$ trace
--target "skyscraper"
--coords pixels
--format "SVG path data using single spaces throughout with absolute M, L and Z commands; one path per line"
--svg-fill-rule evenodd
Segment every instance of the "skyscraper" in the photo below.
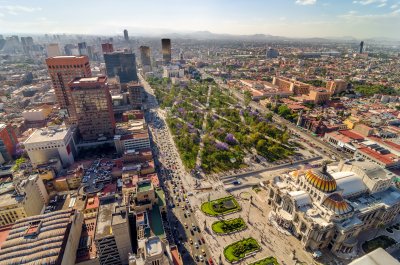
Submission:
M 142 66 L 151 66 L 150 51 L 150 47 L 146 46 L 140 46 L 141 62 Z
M 105 43 L 101 44 L 102 48 L 102 52 L 105 53 L 112 53 L 114 51 L 113 46 L 113 44 L 111 43 Z
M 124 37 L 125 41 L 129 41 L 128 31 L 126 29 L 122 32 L 124 33 Z
M 166 65 L 171 63 L 171 40 L 169 39 L 163 39 L 161 40 L 162 44 L 162 48 L 163 64 Z
M 80 42 L 82 43 L 78 43 L 78 45 L 79 55 L 81 56 L 85 55 L 88 56 L 88 53 L 87 46 L 86 42 Z
M 361 41 L 359 47 L 360 45 L 359 52 L 361 55 L 363 52 L 364 41 Z
M 76 77 L 90 77 L 92 76 L 88 58 L 87 56 L 57 56 L 55 57 L 47 58 L 46 63 L 48 67 L 49 74 L 51 78 L 57 101 L 61 109 L 66 111 L 68 114 L 70 123 L 74 123 L 76 119 L 75 114 L 75 109 L 73 105 L 71 93 L 69 88 L 68 83 Z
M 135 54 L 130 52 L 120 51 L 109 53 L 105 53 L 104 56 L 106 67 L 107 77 L 113 77 L 118 76 L 121 83 L 127 83 L 131 81 L 137 81 L 138 79 L 137 74 Z
M 21 37 L 21 41 L 23 49 L 25 54 L 29 54 L 30 50 L 31 51 L 33 44 L 34 46 L 33 38 L 31 37 Z
M 115 122 L 112 105 L 111 95 L 107 83 L 107 77 L 103 76 L 96 77 L 78 77 L 68 83 L 71 93 L 76 112 L 77 125 L 80 134 L 83 140 L 95 140 L 101 137 L 113 137 L 115 130 Z
M 58 43 L 50 43 L 49 45 L 48 43 L 47 50 L 47 56 L 50 57 L 60 56 L 61 54 Z

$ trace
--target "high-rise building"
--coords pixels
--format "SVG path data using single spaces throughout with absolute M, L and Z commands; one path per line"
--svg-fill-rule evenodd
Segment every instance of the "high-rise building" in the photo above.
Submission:
M 69 117 L 69 123 L 74 123 L 76 119 L 75 118 L 75 110 L 73 106 L 70 90 L 68 87 L 68 83 L 76 77 L 90 77 L 92 76 L 88 58 L 87 56 L 55 56 L 57 57 L 47 58 L 46 62 L 48 69 L 54 88 L 57 101 L 60 107 Z
M 78 45 L 79 55 L 81 56 L 85 55 L 88 56 L 88 53 L 87 46 L 86 42 L 80 42 L 82 43 L 78 43 Z
M 162 48 L 163 64 L 166 65 L 171 63 L 171 40 L 169 39 L 163 39 L 161 40 L 162 44 Z
M 102 48 L 102 52 L 105 53 L 110 53 L 114 52 L 113 45 L 112 43 L 103 43 L 102 45 L 101 43 Z
M 71 265 L 75 264 L 76 254 L 78 248 L 80 244 L 80 238 L 82 230 L 83 216 L 81 212 L 71 209 L 67 209 L 21 219 L 17 221 L 10 231 L 6 240 L 2 245 L 0 252 L 1 265 L 24 264 L 58 264 Z
M 76 78 L 67 84 L 71 90 L 72 98 L 75 109 L 78 129 L 83 140 L 91 141 L 92 140 L 96 140 L 104 137 L 109 138 L 114 136 L 115 128 L 115 121 L 112 106 L 112 102 L 110 92 L 107 83 L 107 77 L 103 76 L 97 76 L 99 77 L 83 78 Z
M 88 56 L 90 60 L 95 60 L 95 56 L 96 54 L 94 50 L 94 46 L 87 46 L 87 56 Z
M 99 261 L 101 265 L 107 265 L 128 264 L 128 257 L 131 252 L 132 254 L 132 246 L 130 234 L 130 228 L 129 224 L 128 213 L 125 207 L 121 207 L 115 199 L 108 199 L 101 202 L 99 206 L 96 231 L 95 236 L 95 242 L 98 253 Z
M 363 52 L 364 45 L 364 41 L 361 41 L 359 47 L 360 45 L 359 49 L 359 53 L 362 54 Z
M 2 142 L 2 146 L 4 146 L 3 151 L 1 151 L 3 158 L 8 162 L 15 153 L 16 145 L 18 144 L 18 140 L 15 133 L 13 129 L 10 125 L 2 124 L 0 124 L 0 141 Z
M 107 77 L 113 77 L 118 76 L 121 84 L 126 83 L 133 81 L 137 81 L 138 79 L 137 75 L 136 62 L 135 54 L 133 53 L 122 51 L 117 51 L 110 53 L 105 53 L 104 56 L 106 67 Z
M 23 49 L 25 54 L 29 54 L 30 50 L 31 51 L 33 44 L 34 46 L 33 38 L 31 37 L 21 37 L 21 41 Z
M 142 66 L 151 66 L 150 49 L 150 47 L 146 46 L 140 46 L 140 48 L 141 62 Z
M 59 44 L 57 43 L 50 43 L 49 45 L 48 43 L 47 50 L 47 57 L 51 57 L 60 56 L 61 54 L 60 47 L 59 49 Z
M 123 31 L 124 35 L 124 39 L 125 41 L 129 41 L 128 31 L 126 29 Z

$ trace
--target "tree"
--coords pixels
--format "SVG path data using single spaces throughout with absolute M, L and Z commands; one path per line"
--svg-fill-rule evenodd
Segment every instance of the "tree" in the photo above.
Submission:
M 250 91 L 246 90 L 244 93 L 244 103 L 246 107 L 249 105 L 252 100 L 252 95 Z

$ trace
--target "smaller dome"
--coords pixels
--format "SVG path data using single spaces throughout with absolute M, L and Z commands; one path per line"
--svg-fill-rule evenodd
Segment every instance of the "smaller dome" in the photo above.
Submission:
M 346 214 L 352 211 L 353 210 L 352 206 L 347 203 L 340 194 L 334 193 L 329 196 L 323 201 L 322 205 L 333 211 L 337 214 Z

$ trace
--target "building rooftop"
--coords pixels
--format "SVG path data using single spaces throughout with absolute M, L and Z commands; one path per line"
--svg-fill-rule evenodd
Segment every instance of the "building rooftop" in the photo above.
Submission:
M 95 236 L 96 240 L 102 238 L 112 235 L 112 231 L 111 227 L 112 221 L 112 214 L 115 208 L 118 204 L 115 200 L 107 200 L 109 201 L 100 204 L 98 212 L 97 222 Z
M 40 143 L 50 141 L 56 141 L 63 140 L 70 131 L 70 129 L 69 128 L 57 127 L 45 127 L 47 128 L 43 128 L 35 130 L 24 143 L 25 144 L 29 144 Z
M 146 243 L 146 252 L 147 256 L 154 256 L 159 255 L 163 252 L 162 245 L 160 238 L 156 237 L 152 237 L 148 239 Z
M 20 195 L 16 196 L 14 190 L 13 190 L 0 194 L 0 208 L 3 207 L 16 204 L 22 201 L 24 197 L 25 196 Z
M 375 250 L 349 263 L 349 265 L 398 265 L 399 263 L 398 261 L 382 248 L 379 248 Z
M 73 219 L 74 211 L 70 210 L 64 210 L 41 215 L 34 216 L 18 220 L 13 226 L 5 242 L 4 242 L 0 251 L 1 264 L 5 265 L 18 264 L 56 264 L 63 252 L 67 241 L 66 239 L 69 235 L 69 230 L 68 228 Z
M 149 191 L 152 187 L 151 183 L 149 182 L 141 182 L 143 183 L 139 183 L 138 186 L 138 192 L 140 192 Z

